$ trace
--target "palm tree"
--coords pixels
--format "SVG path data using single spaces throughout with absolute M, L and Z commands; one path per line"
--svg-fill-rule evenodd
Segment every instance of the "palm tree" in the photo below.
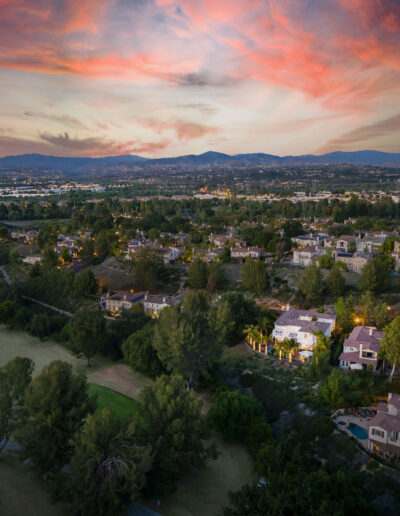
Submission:
M 315 357 L 316 363 L 317 365 L 318 363 L 320 353 L 321 354 L 329 349 L 331 344 L 329 337 L 327 337 L 321 330 L 317 330 L 314 334 L 316 338 L 316 341 L 313 348 L 313 352 Z
M 258 339 L 259 335 L 259 333 L 258 328 L 254 325 L 248 325 L 243 332 L 246 336 L 245 340 L 248 344 L 252 346 L 253 350 L 255 350 L 255 345 Z
M 278 350 L 279 356 L 279 360 L 282 360 L 282 355 L 286 355 L 287 350 L 287 348 L 288 350 L 286 341 L 287 339 L 281 341 L 277 341 L 275 344 L 275 348 Z
M 287 343 L 289 354 L 289 362 L 291 363 L 295 352 L 298 348 L 299 346 L 298 342 L 294 339 L 290 339 Z

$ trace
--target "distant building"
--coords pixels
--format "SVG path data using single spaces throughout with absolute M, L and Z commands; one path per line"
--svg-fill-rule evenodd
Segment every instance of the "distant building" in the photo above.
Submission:
M 340 262 L 346 265 L 348 269 L 353 272 L 360 273 L 368 262 L 372 257 L 371 254 L 358 252 L 354 253 L 334 252 L 333 254 L 336 262 Z
M 375 236 L 368 236 L 361 239 L 357 239 L 356 246 L 357 252 L 364 252 L 373 253 L 378 251 L 384 244 L 387 238 L 387 235 L 379 235 Z
M 143 293 L 132 293 L 128 291 L 123 291 L 112 295 L 106 294 L 108 295 L 102 297 L 101 301 L 104 309 L 111 312 L 115 313 L 119 312 L 123 310 L 128 310 L 137 304 L 143 302 L 146 294 L 142 292 Z
M 347 369 L 360 370 L 371 366 L 374 371 L 377 369 L 379 361 L 378 356 L 380 349 L 380 342 L 383 337 L 383 333 L 371 327 L 357 326 L 352 331 L 348 338 L 344 341 L 343 350 L 339 357 L 340 364 L 340 368 Z
M 172 297 L 165 294 L 155 295 L 145 294 L 143 301 L 143 305 L 145 312 L 152 314 L 153 316 L 157 316 L 163 309 L 169 306 L 175 306 L 182 302 L 186 294 L 182 294 L 178 296 Z
M 343 235 L 337 238 L 331 237 L 326 238 L 324 242 L 324 246 L 334 248 L 340 251 L 346 252 L 347 253 L 352 251 L 352 250 L 356 251 L 356 243 L 357 237 L 353 235 Z
M 261 257 L 262 251 L 260 248 L 256 247 L 235 247 L 231 249 L 231 258 L 234 259 L 244 259 L 249 258 L 258 259 Z
M 306 267 L 315 261 L 320 256 L 326 253 L 326 249 L 320 246 L 311 246 L 307 247 L 302 247 L 297 249 L 293 249 L 293 264 L 300 265 Z
M 319 246 L 323 244 L 325 237 L 325 235 L 321 235 L 317 233 L 310 233 L 307 235 L 301 235 L 296 237 L 292 237 L 291 239 L 293 243 L 295 243 L 301 248 L 305 247 L 306 248 L 315 246 Z

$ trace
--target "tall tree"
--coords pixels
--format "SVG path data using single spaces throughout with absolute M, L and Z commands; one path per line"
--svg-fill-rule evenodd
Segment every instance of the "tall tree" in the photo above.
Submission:
M 44 368 L 37 378 L 30 385 L 25 392 L 24 407 L 28 416 L 24 425 L 19 431 L 17 437 L 25 457 L 30 458 L 36 467 L 43 473 L 58 470 L 68 463 L 72 453 L 72 438 L 82 427 L 88 413 L 93 412 L 96 406 L 96 399 L 88 396 L 88 388 L 85 375 L 73 373 L 71 365 L 61 361 L 54 361 Z
M 327 285 L 329 290 L 331 294 L 337 297 L 343 294 L 345 287 L 345 281 L 341 272 L 338 267 L 334 267 L 330 273 L 327 278 Z
M 96 278 L 93 273 L 90 269 L 86 269 L 75 276 L 73 284 L 73 287 L 75 295 L 82 297 L 88 296 L 96 294 L 98 287 L 98 283 Z
M 22 426 L 25 418 L 24 401 L 25 389 L 31 382 L 34 365 L 32 359 L 17 357 L 6 364 L 7 365 L 0 369 L 0 453 L 7 444 L 12 433 Z
M 65 480 L 64 487 L 66 500 L 72 503 L 78 516 L 102 516 L 114 514 L 122 514 L 126 508 L 138 495 L 144 484 L 143 457 L 143 448 L 137 445 L 134 435 L 126 431 L 120 421 L 109 408 L 104 408 L 101 412 L 93 416 L 89 415 L 81 432 L 75 437 L 73 454 Z
M 306 298 L 309 301 L 315 303 L 320 300 L 324 290 L 324 283 L 322 277 L 321 272 L 318 266 L 314 263 L 307 267 L 300 278 L 299 284 L 299 288 L 301 292 Z
M 87 360 L 87 365 L 90 366 L 90 360 L 103 348 L 105 335 L 105 324 L 103 315 L 98 311 L 81 310 L 70 319 L 69 326 L 70 343 L 72 353 L 78 357 L 85 357 Z
M 389 287 L 390 281 L 389 270 L 382 257 L 375 257 L 367 262 L 361 273 L 358 283 L 358 288 L 364 292 L 369 291 L 375 293 L 384 292 Z
M 207 304 L 204 297 L 204 292 L 191 292 L 183 304 L 183 312 L 177 307 L 167 307 L 161 312 L 156 329 L 153 344 L 160 360 L 167 371 L 182 375 L 187 380 L 189 389 L 193 381 L 197 383 L 200 379 L 207 380 L 213 374 L 222 351 L 221 347 L 212 334 L 208 322 Z
M 198 468 L 205 465 L 208 460 L 216 458 L 216 451 L 214 445 L 208 446 L 204 443 L 210 436 L 206 422 L 201 414 L 202 402 L 195 393 L 186 389 L 186 381 L 180 376 L 167 376 L 163 375 L 157 379 L 153 387 L 147 387 L 140 393 L 140 407 L 136 423 L 145 445 L 150 445 L 151 468 L 147 475 L 147 491 L 153 498 L 155 494 L 169 494 L 175 490 L 177 481 L 186 467 L 191 466 Z
M 210 408 L 208 413 L 207 418 L 211 426 L 215 428 L 221 432 L 224 438 L 228 440 L 244 438 L 248 427 L 251 421 L 256 417 L 261 415 L 262 411 L 261 404 L 256 400 L 236 392 L 225 391 L 221 392 Z
M 241 277 L 242 284 L 244 288 L 258 295 L 260 295 L 265 292 L 268 288 L 269 282 L 269 276 L 265 264 L 259 260 L 255 260 L 248 258 L 244 264 L 242 268 Z
M 391 382 L 396 368 L 400 363 L 400 316 L 396 316 L 390 324 L 385 327 L 383 331 L 384 332 L 384 336 L 381 342 L 380 356 L 388 361 L 391 365 L 392 369 L 389 382 Z
M 53 268 L 57 266 L 59 262 L 59 260 L 58 256 L 52 248 L 48 247 L 42 252 L 42 260 L 41 262 L 44 267 L 49 268 Z
M 163 367 L 158 357 L 156 349 L 153 347 L 154 331 L 154 324 L 148 324 L 139 330 L 131 334 L 124 342 L 122 346 L 122 352 L 127 363 L 134 369 L 152 377 L 155 377 L 159 375 L 163 372 Z
M 190 264 L 189 268 L 188 277 L 188 281 L 190 288 L 195 289 L 201 289 L 206 288 L 209 275 L 209 270 L 207 264 L 200 259 L 196 259 Z

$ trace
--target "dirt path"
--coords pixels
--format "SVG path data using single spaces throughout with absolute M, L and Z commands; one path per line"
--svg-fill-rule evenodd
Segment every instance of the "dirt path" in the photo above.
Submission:
M 137 399 L 142 389 L 153 384 L 153 380 L 137 372 L 132 371 L 130 367 L 124 364 L 118 364 L 93 371 L 88 370 L 88 382 L 107 387 L 127 396 L 134 399 Z

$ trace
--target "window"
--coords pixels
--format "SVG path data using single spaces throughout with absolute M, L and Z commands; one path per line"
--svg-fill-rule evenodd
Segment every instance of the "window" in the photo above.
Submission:
M 391 431 L 389 434 L 390 440 L 394 442 L 398 441 L 398 432 L 396 431 Z
M 385 432 L 378 430 L 373 428 L 372 431 L 372 435 L 375 435 L 383 438 L 385 434 Z

